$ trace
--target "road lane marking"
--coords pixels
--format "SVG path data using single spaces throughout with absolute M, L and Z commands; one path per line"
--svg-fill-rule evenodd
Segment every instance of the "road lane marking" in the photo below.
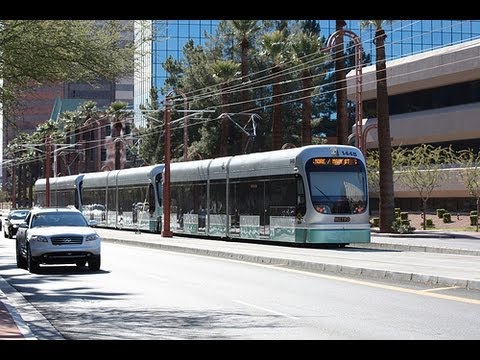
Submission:
M 419 290 L 423 292 L 428 292 L 439 291 L 452 289 L 461 288 L 460 286 L 451 286 L 449 287 L 434 288 L 422 290 Z
M 159 249 L 157 250 L 168 252 L 173 254 L 194 256 L 212 259 L 216 259 L 221 261 L 234 262 L 272 269 L 280 271 L 291 272 L 327 279 L 345 282 L 372 287 L 413 294 L 423 296 L 466 303 L 480 305 L 480 300 L 466 298 L 431 292 L 426 292 L 423 290 L 417 290 L 399 287 L 397 286 L 382 284 L 337 276 L 317 273 L 300 270 L 284 267 L 279 267 L 278 264 L 261 264 L 252 262 L 220 257 L 216 256 L 189 253 L 170 250 Z
M 418 290 L 400 287 L 391 285 L 381 284 L 366 281 L 340 277 L 339 276 L 322 274 L 315 273 L 292 269 L 286 268 L 274 268 L 283 271 L 292 272 L 311 275 L 316 277 L 340 281 L 347 282 L 355 284 L 362 285 L 395 291 L 436 298 L 461 302 L 478 305 L 480 305 L 480 300 L 465 298 L 461 297 L 435 293 L 430 292 L 426 292 L 423 290 Z M 254 265 L 263 266 L 260 264 L 256 264 Z
M 267 312 L 277 315 L 283 316 L 292 319 L 297 320 L 300 318 L 293 316 L 283 313 L 273 310 L 262 307 L 252 304 L 248 303 L 238 300 L 232 300 L 235 302 L 246 306 L 251 307 Z
M 261 264 L 232 259 L 218 258 L 219 260 L 232 261 L 276 270 L 297 273 L 327 279 L 351 283 L 361 285 L 401 292 L 430 297 L 447 300 L 455 301 L 472 304 L 480 305 L 480 300 L 472 299 L 449 295 L 430 292 L 426 292 L 423 290 L 419 290 L 404 288 L 396 286 L 376 283 L 363 280 L 359 280 L 348 278 L 332 275 L 322 274 L 300 270 L 283 267 L 274 266 L 271 264 Z M 204 255 L 192 254 L 198 256 L 208 257 L 210 256 Z

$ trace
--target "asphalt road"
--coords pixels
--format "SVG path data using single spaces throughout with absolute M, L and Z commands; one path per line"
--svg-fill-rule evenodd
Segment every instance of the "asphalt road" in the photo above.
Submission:
M 41 274 L 31 274 L 15 267 L 13 240 L 2 239 L 0 246 L 0 275 L 16 289 L 67 339 L 155 339 L 159 340 L 240 339 L 480 339 L 480 301 L 476 292 L 450 287 L 444 289 L 423 284 L 385 282 L 325 273 L 312 273 L 273 265 L 257 264 L 225 259 L 108 243 L 102 244 L 102 268 L 98 273 L 70 266 L 49 266 L 44 268 Z

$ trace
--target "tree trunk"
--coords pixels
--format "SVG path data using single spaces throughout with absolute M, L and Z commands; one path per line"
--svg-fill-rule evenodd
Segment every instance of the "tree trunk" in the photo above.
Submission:
M 312 107 L 311 93 L 312 81 L 309 70 L 304 70 L 302 75 L 303 79 L 302 114 L 302 146 L 309 145 L 312 143 L 312 131 L 311 127 Z
M 282 147 L 283 137 L 282 105 L 281 104 L 283 96 L 281 96 L 282 92 L 282 86 L 279 82 L 281 81 L 279 77 L 274 75 L 280 71 L 280 69 L 277 65 L 272 69 L 272 73 L 274 74 L 273 78 L 276 79 L 273 86 L 272 95 L 273 100 L 272 121 L 272 150 L 277 150 Z
M 392 152 L 390 132 L 388 97 L 387 81 L 386 76 L 386 63 L 384 42 L 386 35 L 383 29 L 376 30 L 375 38 L 376 52 L 377 92 L 377 101 L 378 143 L 380 167 L 380 195 L 380 232 L 392 232 L 392 226 L 394 219 L 394 196 L 393 173 L 391 152 Z
M 345 64 L 344 43 L 343 35 L 336 38 L 335 43 L 334 60 L 335 58 L 335 73 L 336 101 L 337 123 L 337 144 L 347 144 L 348 138 L 348 124 L 347 101 L 346 77 Z M 343 29 L 344 24 L 343 20 L 336 20 L 336 31 Z M 360 144 L 356 144 L 357 148 Z
M 423 207 L 423 230 L 426 230 L 427 222 L 427 201 L 426 199 L 422 199 Z
M 244 84 L 247 80 L 248 70 L 248 60 L 249 42 L 247 38 L 243 38 L 241 42 L 241 71 L 242 81 Z M 242 100 L 242 112 L 248 112 L 249 106 L 249 101 L 248 90 L 244 87 L 241 92 Z M 246 135 L 242 131 L 241 136 L 241 149 L 244 149 L 247 143 L 248 139 Z
M 121 143 L 120 138 L 122 127 L 122 123 L 118 121 L 114 124 L 115 134 L 114 138 L 115 144 L 115 159 L 114 166 L 115 170 L 117 170 L 121 169 Z
M 478 197 L 476 202 L 477 208 L 477 213 L 476 228 L 476 232 L 480 231 L 479 230 L 479 222 L 480 206 L 480 200 Z

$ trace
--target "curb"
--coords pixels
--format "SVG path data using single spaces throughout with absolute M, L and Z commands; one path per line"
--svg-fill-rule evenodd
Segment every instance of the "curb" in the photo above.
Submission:
M 437 253 L 452 254 L 459 255 L 480 256 L 480 250 L 459 249 L 443 247 L 435 247 L 419 245 L 394 244 L 386 243 L 373 243 L 363 244 L 359 243 L 354 245 L 355 248 L 360 248 L 377 249 L 384 250 L 405 251 L 420 252 Z
M 378 280 L 385 279 L 421 283 L 430 285 L 453 286 L 463 287 L 469 289 L 480 290 L 480 280 L 473 280 L 459 279 L 430 275 L 405 272 L 400 272 L 376 269 L 370 269 L 358 267 L 354 267 L 325 263 L 310 262 L 306 261 L 253 255 L 188 247 L 169 245 L 158 243 L 143 242 L 119 239 L 103 238 L 102 240 L 108 242 L 132 246 L 152 248 L 186 253 L 230 259 L 261 264 L 278 265 L 298 269 L 302 269 L 314 272 L 322 272 L 361 276 Z
M 4 279 L 0 275 L 0 299 L 2 294 L 4 295 L 4 302 L 12 317 L 25 339 L 32 340 L 64 340 L 64 338 L 42 314 L 37 310 L 13 287 Z
M 395 238 L 410 237 L 414 236 L 416 238 L 446 238 L 451 239 L 455 238 L 476 239 L 480 240 L 480 232 L 475 235 L 470 235 L 469 233 L 455 232 L 445 232 L 440 230 L 438 231 L 418 230 L 412 233 L 407 233 L 403 234 L 399 233 L 381 233 L 377 230 L 371 230 L 371 237 L 388 237 Z

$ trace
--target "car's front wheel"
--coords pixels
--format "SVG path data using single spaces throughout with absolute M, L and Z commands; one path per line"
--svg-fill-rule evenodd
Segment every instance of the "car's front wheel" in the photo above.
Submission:
M 101 263 L 101 256 L 99 255 L 88 260 L 88 264 L 89 270 L 93 271 L 97 271 L 100 269 Z
M 28 247 L 27 250 L 27 268 L 30 273 L 37 273 L 39 270 L 39 263 L 32 258 L 30 247 Z
M 17 267 L 23 269 L 27 269 L 27 263 L 26 259 L 22 257 L 18 244 L 16 244 L 16 259 Z

